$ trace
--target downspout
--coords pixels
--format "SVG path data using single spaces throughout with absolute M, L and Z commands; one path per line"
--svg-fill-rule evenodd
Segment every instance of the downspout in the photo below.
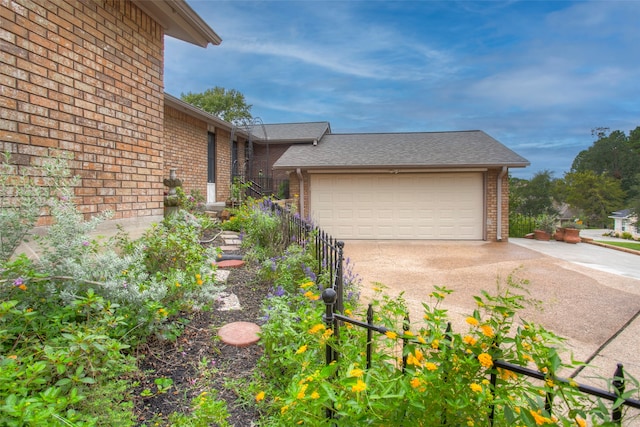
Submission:
M 299 193 L 300 204 L 300 216 L 301 218 L 305 218 L 305 214 L 304 193 L 304 181 L 300 167 L 295 170 L 299 180 L 300 194 Z
M 496 238 L 498 242 L 502 241 L 502 230 L 501 232 L 502 224 L 502 180 L 506 174 L 508 170 L 506 166 L 503 166 L 501 171 L 498 176 L 497 181 L 497 238 Z

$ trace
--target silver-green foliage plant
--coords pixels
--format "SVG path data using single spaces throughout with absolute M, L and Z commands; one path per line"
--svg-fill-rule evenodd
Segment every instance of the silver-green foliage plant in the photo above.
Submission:
M 5 261 L 9 259 L 16 249 L 23 241 L 36 222 L 42 208 L 46 204 L 47 193 L 46 188 L 35 185 L 35 177 L 25 172 L 19 174 L 18 166 L 10 163 L 11 157 L 10 153 L 3 153 L 0 165 L 0 261 Z

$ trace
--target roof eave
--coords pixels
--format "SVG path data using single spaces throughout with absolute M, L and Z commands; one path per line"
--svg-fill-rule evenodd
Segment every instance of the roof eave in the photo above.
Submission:
M 165 105 L 185 113 L 189 115 L 200 119 L 219 128 L 231 131 L 234 129 L 234 125 L 221 119 L 220 118 L 183 101 L 167 93 L 164 93 Z M 234 133 L 248 139 L 248 134 L 236 127 Z
M 400 170 L 405 169 L 419 169 L 423 170 L 438 169 L 476 169 L 480 168 L 487 169 L 495 169 L 504 167 L 511 168 L 523 168 L 529 166 L 530 163 L 489 164 L 451 164 L 429 165 L 394 165 L 390 164 L 380 165 L 296 165 L 278 165 L 276 161 L 272 169 L 285 170 L 289 170 L 293 168 L 299 168 L 304 170 L 315 169 L 343 169 L 347 168 L 352 169 L 374 169 L 378 170 L 383 169 L 396 169 Z
M 164 28 L 165 34 L 180 40 L 202 47 L 206 47 L 210 44 L 214 45 L 218 45 L 223 41 L 208 24 L 187 4 L 185 0 L 132 0 L 138 7 L 150 16 Z

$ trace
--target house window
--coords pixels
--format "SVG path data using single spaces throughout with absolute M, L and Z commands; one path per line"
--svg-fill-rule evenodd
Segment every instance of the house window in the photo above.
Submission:
M 210 132 L 208 133 L 207 168 L 207 177 L 208 183 L 216 183 L 215 175 L 216 177 L 216 151 L 215 134 Z

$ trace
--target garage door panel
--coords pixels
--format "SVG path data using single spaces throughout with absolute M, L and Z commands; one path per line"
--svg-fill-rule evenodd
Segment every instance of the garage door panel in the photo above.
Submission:
M 318 225 L 339 239 L 483 239 L 483 181 L 481 173 L 427 173 L 421 174 L 362 174 L 358 175 L 332 174 L 311 176 L 311 215 Z

